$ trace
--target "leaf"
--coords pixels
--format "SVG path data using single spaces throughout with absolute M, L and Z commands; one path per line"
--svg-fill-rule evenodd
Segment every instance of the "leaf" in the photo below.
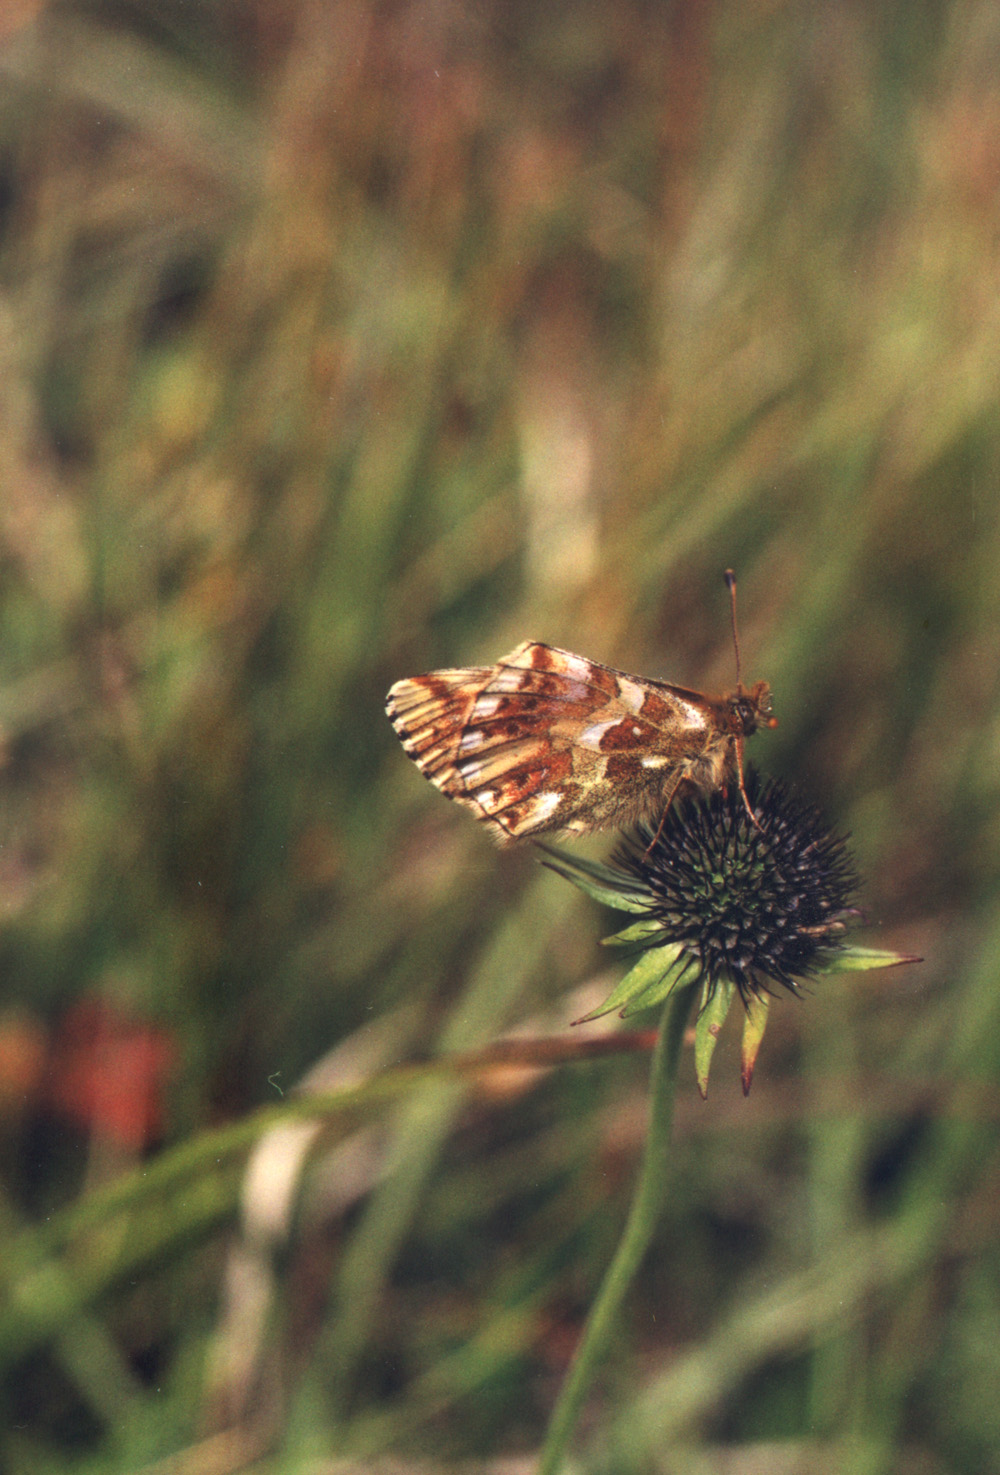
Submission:
M 707 979 L 703 989 L 703 1002 L 696 1022 L 695 1039 L 695 1063 L 698 1086 L 703 1099 L 707 1098 L 707 1092 L 710 1064 L 722 1025 L 726 1018 L 736 991 L 735 984 L 730 980 L 720 980 L 712 991 Z
M 623 946 L 642 942 L 651 937 L 662 935 L 662 925 L 656 918 L 649 918 L 631 925 L 620 932 L 602 939 L 602 945 L 611 946 Z
M 575 1022 L 586 1022 L 618 1010 L 624 1015 L 634 1013 L 660 1002 L 669 994 L 688 970 L 691 960 L 685 956 L 682 944 L 671 944 L 661 948 L 646 950 L 632 968 L 618 984 L 604 1003 Z
M 742 1044 L 742 1065 L 741 1076 L 744 1096 L 748 1095 L 752 1082 L 756 1060 L 767 1023 L 769 1000 L 767 996 L 760 996 L 750 993 L 745 1001 L 746 1015 Z
M 857 971 L 898 966 L 924 961 L 921 957 L 884 950 L 849 945 L 839 948 L 827 958 L 818 962 L 814 972 L 819 973 L 830 973 L 844 971 Z
M 597 901 L 612 908 L 636 913 L 648 911 L 650 899 L 637 885 L 623 884 L 622 874 L 603 865 L 574 856 L 546 843 L 536 842 L 538 848 L 551 858 L 543 861 L 544 865 L 569 881 Z

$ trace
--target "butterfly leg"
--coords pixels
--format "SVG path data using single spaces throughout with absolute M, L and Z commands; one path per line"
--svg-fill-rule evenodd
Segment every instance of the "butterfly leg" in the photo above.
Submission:
M 750 804 L 745 787 L 743 769 L 743 739 L 741 735 L 733 739 L 735 745 L 737 764 L 738 782 L 740 791 L 746 811 L 752 823 L 759 832 L 764 833 L 763 828 L 759 822 Z
M 652 839 L 643 854 L 643 860 L 648 859 L 649 855 L 659 838 L 673 801 L 684 775 L 680 773 L 674 779 L 665 796 L 660 820 L 655 833 Z

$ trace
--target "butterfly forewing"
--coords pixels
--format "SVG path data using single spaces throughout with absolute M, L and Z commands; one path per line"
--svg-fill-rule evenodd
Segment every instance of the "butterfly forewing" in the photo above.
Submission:
M 720 712 L 720 701 L 685 689 L 631 675 L 542 643 L 525 642 L 493 666 L 436 672 L 398 682 L 390 691 L 387 709 L 406 751 L 441 792 L 472 809 L 503 843 L 545 833 L 579 833 L 629 823 L 663 805 L 684 778 L 711 785 L 722 782 L 733 740 Z

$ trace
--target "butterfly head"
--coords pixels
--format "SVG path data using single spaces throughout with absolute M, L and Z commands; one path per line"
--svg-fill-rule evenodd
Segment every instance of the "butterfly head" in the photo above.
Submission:
M 733 731 L 742 737 L 751 736 L 759 727 L 774 728 L 778 725 L 777 720 L 772 714 L 772 698 L 769 683 L 760 680 L 747 691 L 741 684 L 729 700 L 730 710 L 730 721 Z

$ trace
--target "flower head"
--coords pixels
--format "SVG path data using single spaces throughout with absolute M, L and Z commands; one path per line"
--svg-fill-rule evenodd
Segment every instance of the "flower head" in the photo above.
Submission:
M 798 981 L 816 972 L 842 944 L 857 879 L 843 839 L 830 831 L 818 810 L 793 798 L 778 780 L 759 785 L 756 774 L 748 776 L 747 795 L 759 818 L 759 828 L 752 823 L 740 795 L 717 792 L 707 799 L 680 806 L 667 819 L 658 835 L 646 824 L 616 852 L 612 862 L 649 895 L 648 915 L 658 928 L 643 945 L 679 944 L 688 972 L 696 971 L 713 993 L 721 981 L 732 981 L 745 1004 L 770 992 L 775 982 L 797 993 Z
M 658 1003 L 676 988 L 701 983 L 696 1041 L 696 1071 L 704 1095 L 715 1041 L 735 996 L 744 1005 L 743 1084 L 748 1091 L 775 984 L 798 994 L 800 981 L 827 972 L 911 961 L 904 955 L 849 947 L 844 932 L 856 913 L 851 904 L 858 880 L 844 839 L 831 831 L 819 811 L 795 798 L 779 780 L 761 783 L 752 771 L 747 775 L 747 794 L 757 818 L 754 824 L 738 791 L 720 792 L 674 806 L 657 829 L 645 824 L 616 851 L 609 866 L 597 865 L 545 846 L 549 865 L 604 903 L 639 915 L 638 922 L 605 941 L 628 948 L 637 956 L 632 968 L 606 1001 L 587 1018 L 618 1010 L 625 1015 Z

